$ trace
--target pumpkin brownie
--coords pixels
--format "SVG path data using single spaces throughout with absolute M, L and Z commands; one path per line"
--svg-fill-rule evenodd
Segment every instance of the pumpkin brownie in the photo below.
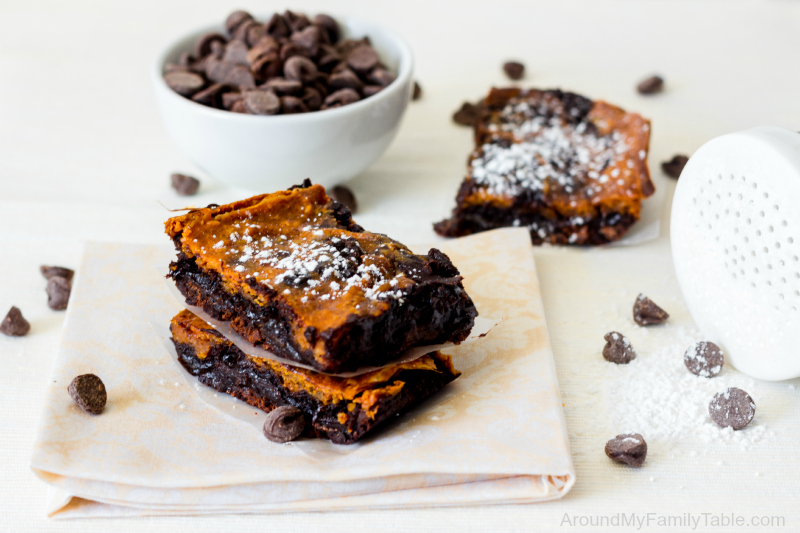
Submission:
M 224 321 L 248 341 L 289 360 L 305 363 L 321 371 L 335 373 L 355 370 L 362 366 L 381 366 L 410 347 L 461 341 L 468 336 L 478 312 L 464 289 L 459 271 L 445 254 L 433 248 L 425 256 L 413 254 L 406 246 L 384 235 L 368 232 L 354 222 L 347 207 L 329 198 L 323 187 L 306 182 L 301 186 L 224 205 L 198 209 L 166 221 L 166 229 L 178 251 L 178 258 L 171 263 L 169 274 L 188 303 L 200 307 L 214 319 Z
M 270 411 L 282 405 L 295 406 L 303 412 L 306 419 L 304 436 L 328 439 L 337 444 L 352 444 L 381 422 L 409 408 L 442 388 L 461 374 L 453 368 L 450 356 L 435 351 L 412 361 L 389 366 L 350 378 L 335 377 L 244 354 L 241 350 L 197 316 L 185 309 L 172 319 L 170 328 L 179 359 L 183 366 L 202 383 L 218 391 L 229 394 L 261 410 Z
M 436 232 L 444 236 L 461 236 L 505 226 L 528 227 L 533 243 L 592 245 L 603 244 L 619 239 L 640 216 L 641 201 L 655 192 L 646 162 L 649 144 L 650 124 L 647 119 L 602 101 L 593 101 L 577 94 L 555 90 L 495 89 L 479 105 L 480 115 L 475 125 L 475 148 L 469 159 L 468 175 L 461 184 L 452 217 L 433 225 Z

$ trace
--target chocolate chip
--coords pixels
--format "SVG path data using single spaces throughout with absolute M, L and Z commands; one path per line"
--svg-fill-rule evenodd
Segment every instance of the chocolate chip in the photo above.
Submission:
M 223 61 L 249 66 L 250 63 L 248 57 L 249 49 L 243 42 L 234 40 L 230 42 L 225 46 L 224 53 L 222 57 Z
M 376 51 L 369 45 L 359 45 L 347 54 L 347 64 L 356 72 L 361 73 L 365 73 L 373 69 L 379 62 L 379 57 Z
M 342 185 L 336 185 L 329 193 L 330 197 L 346 206 L 352 213 L 355 213 L 357 208 L 357 203 L 355 195 L 350 188 Z
M 270 79 L 265 83 L 259 87 L 264 89 L 273 90 L 278 96 L 290 95 L 297 96 L 303 94 L 304 90 L 303 84 L 297 80 L 287 80 L 281 77 L 275 77 Z
M 256 78 L 260 81 L 265 81 L 280 74 L 283 68 L 283 64 L 278 55 L 278 53 L 268 53 L 259 57 L 251 66 L 251 70 Z
M 382 68 L 374 68 L 368 75 L 367 73 L 366 79 L 370 82 L 380 86 L 385 87 L 392 83 L 396 79 L 396 75 L 387 70 Z M 415 82 L 415 91 L 417 86 Z
M 68 387 L 69 394 L 82 410 L 89 414 L 98 415 L 102 413 L 107 401 L 107 394 L 106 389 L 101 379 L 97 376 L 93 374 L 86 374 L 75 377 Z
M 211 32 L 213 33 L 208 33 L 202 36 L 196 41 L 194 51 L 194 56 L 199 58 L 207 55 L 211 53 L 211 46 L 214 41 L 217 41 L 224 45 L 228 41 L 221 33 Z
M 164 80 L 168 87 L 180 95 L 188 97 L 193 95 L 205 85 L 205 81 L 200 75 L 184 70 L 176 70 L 168 72 L 164 75 Z
M 237 27 L 241 24 L 247 20 L 253 20 L 253 17 L 247 12 L 242 10 L 238 10 L 231 13 L 227 18 L 225 22 L 226 31 L 230 34 L 233 34 Z
M 331 72 L 336 66 L 343 62 L 341 57 L 337 52 L 324 54 L 317 63 L 318 69 L 323 70 L 327 72 Z
M 459 110 L 455 112 L 452 118 L 458 124 L 468 126 L 474 126 L 480 117 L 481 110 L 481 106 L 473 104 L 468 102 L 464 102 Z
M 345 106 L 356 102 L 360 100 L 360 97 L 358 93 L 352 89 L 346 88 L 335 92 L 326 97 L 322 106 L 322 109 L 328 109 Z
M 216 83 L 192 96 L 191 100 L 200 104 L 212 107 L 219 107 L 220 103 L 220 95 L 229 87 L 223 83 Z
M 49 279 L 55 276 L 58 276 L 66 279 L 71 282 L 74 275 L 74 270 L 63 267 L 57 266 L 48 266 L 42 265 L 40 267 L 40 271 L 44 278 Z
M 249 114 L 247 109 L 242 98 L 234 102 L 230 107 L 230 111 L 237 113 L 244 114 Z
M 242 42 L 248 44 L 247 41 L 248 35 L 250 30 L 259 24 L 255 21 L 251 19 L 243 22 L 235 29 L 232 35 L 234 39 Z
M 357 92 L 361 91 L 363 87 L 363 83 L 354 72 L 346 68 L 334 73 L 330 76 L 328 85 L 332 91 L 337 91 L 343 89 L 351 89 Z
M 294 32 L 302 30 L 309 26 L 310 22 L 306 15 L 301 13 L 296 13 L 288 10 L 284 12 L 283 17 L 290 29 Z
M 30 324 L 23 316 L 19 308 L 12 306 L 3 320 L 0 324 L 0 333 L 10 336 L 24 336 L 30 331 Z
M 252 65 L 261 57 L 268 54 L 277 54 L 280 50 L 280 44 L 273 36 L 265 36 L 256 43 L 247 53 L 246 59 L 248 64 Z
M 222 94 L 222 105 L 224 109 L 231 110 L 236 103 L 242 101 L 243 97 L 241 93 L 235 92 L 227 92 Z
M 200 184 L 199 180 L 191 176 L 174 172 L 171 176 L 171 183 L 173 188 L 180 196 L 190 196 L 196 193 Z
M 216 40 L 211 42 L 211 51 L 208 57 L 213 57 L 218 59 L 222 59 L 224 55 L 225 51 L 225 46 L 219 41 Z
M 238 86 L 242 88 L 250 89 L 255 88 L 255 80 L 251 70 L 247 67 L 242 65 L 238 65 L 230 71 L 224 79 L 224 83 L 228 85 Z
M 419 84 L 415 80 L 414 84 L 412 96 L 412 101 L 414 101 L 419 100 L 422 94 L 422 90 Z
M 178 61 L 178 65 L 185 67 L 191 67 L 194 62 L 194 58 L 189 52 L 184 52 L 180 54 Z
M 264 90 L 252 90 L 244 93 L 244 105 L 249 113 L 259 115 L 273 115 L 279 113 L 281 109 L 281 104 L 280 100 L 273 92 Z
M 303 113 L 308 111 L 308 109 L 304 102 L 300 98 L 293 96 L 284 96 L 280 98 L 281 107 L 283 114 L 290 114 Z
M 603 350 L 603 357 L 609 361 L 618 364 L 627 364 L 636 358 L 636 353 L 631 344 L 629 339 L 620 333 L 611 331 L 603 337 L 607 342 Z
M 365 85 L 362 90 L 362 94 L 365 98 L 371 96 L 379 92 L 384 88 L 379 85 Z
M 318 52 L 320 39 L 319 30 L 317 27 L 312 25 L 305 28 L 303 30 L 294 32 L 291 36 L 292 43 L 305 49 L 311 56 L 315 56 Z
M 263 38 L 268 35 L 267 31 L 265 26 L 260 24 L 256 24 L 249 27 L 245 39 L 245 41 L 248 46 L 253 46 Z
M 645 460 L 647 453 L 647 445 L 642 435 L 636 433 L 631 434 L 621 434 L 608 441 L 605 446 L 605 452 L 608 457 L 617 462 L 621 462 L 633 467 L 638 468 L 642 466 Z
M 678 154 L 674 156 L 671 160 L 662 162 L 661 166 L 664 173 L 673 178 L 678 179 L 689 159 L 687 156 Z
M 289 58 L 284 65 L 284 78 L 291 80 L 295 80 L 303 82 L 308 82 L 316 79 L 318 71 L 316 65 L 308 58 L 300 56 L 294 56 Z
M 652 94 L 657 93 L 662 91 L 664 83 L 664 81 L 661 77 L 656 75 L 657 76 L 652 76 L 640 82 L 637 86 L 637 91 L 641 94 Z
M 687 349 L 684 355 L 684 363 L 687 369 L 692 373 L 699 376 L 709 378 L 714 377 L 720 373 L 724 365 L 724 357 L 720 348 L 713 343 L 704 341 L 695 344 Z
M 748 393 L 738 388 L 730 387 L 724 391 L 715 395 L 709 405 L 709 412 L 711 419 L 721 427 L 725 428 L 730 427 L 736 430 L 746 427 L 752 420 L 754 416 L 756 407 L 754 402 Z
M 523 78 L 525 69 L 524 64 L 514 61 L 510 61 L 503 64 L 503 69 L 508 77 L 512 80 L 519 80 Z
M 205 63 L 205 76 L 211 81 L 215 83 L 223 83 L 229 72 L 238 66 L 236 63 L 225 61 L 215 58 L 208 58 Z
M 633 316 L 634 320 L 638 325 L 643 326 L 663 323 L 668 319 L 669 314 L 657 305 L 645 295 L 640 293 L 636 299 L 633 308 Z
M 59 276 L 54 276 L 50 278 L 49 277 L 46 289 L 48 296 L 48 306 L 54 310 L 64 310 L 67 306 L 71 290 L 71 282 L 64 278 Z
M 327 34 L 329 43 L 336 43 L 339 39 L 339 29 L 337 21 L 330 16 L 323 14 L 319 14 L 314 17 L 312 23 L 324 29 Z
M 302 434 L 305 424 L 305 419 L 301 410 L 292 406 L 284 405 L 276 408 L 269 413 L 263 427 L 263 431 L 266 438 L 271 441 L 277 443 L 285 443 L 294 440 Z
M 281 15 L 276 13 L 271 18 L 265 25 L 268 33 L 276 38 L 287 37 L 291 34 L 290 29 Z
M 316 89 L 309 87 L 304 89 L 303 94 L 301 98 L 309 110 L 318 110 L 322 103 L 322 98 L 320 94 Z

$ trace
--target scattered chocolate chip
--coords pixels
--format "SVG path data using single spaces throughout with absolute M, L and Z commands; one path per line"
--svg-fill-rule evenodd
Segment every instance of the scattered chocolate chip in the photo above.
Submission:
M 67 306 L 71 290 L 71 282 L 64 278 L 58 276 L 54 276 L 48 279 L 46 290 L 48 297 L 48 306 L 54 310 L 64 310 Z
M 350 188 L 342 185 L 336 185 L 329 193 L 332 198 L 346 206 L 352 213 L 355 213 L 357 208 L 357 202 L 354 194 Z
M 0 324 L 0 333 L 10 336 L 24 336 L 30 331 L 30 324 L 23 316 L 19 308 L 12 306 L 3 320 Z
M 632 467 L 638 468 L 642 466 L 646 458 L 647 452 L 647 445 L 642 435 L 636 433 L 631 434 L 621 434 L 608 441 L 605 446 L 605 452 L 608 457 L 617 462 L 624 463 Z
M 345 106 L 356 102 L 360 100 L 359 94 L 354 89 L 345 88 L 335 92 L 326 97 L 321 108 L 324 109 L 328 109 Z
M 616 332 L 609 332 L 603 337 L 607 342 L 603 350 L 603 357 L 609 361 L 618 364 L 627 364 L 636 358 L 636 353 L 631 344 L 629 339 L 620 333 Z
M 523 78 L 525 69 L 524 64 L 514 61 L 510 61 L 503 64 L 503 69 L 508 77 L 512 80 L 519 80 Z
M 190 196 L 196 193 L 200 184 L 199 180 L 191 176 L 174 172 L 171 176 L 171 183 L 173 188 L 180 196 Z
M 211 46 L 214 41 L 217 41 L 224 45 L 228 40 L 221 34 L 214 32 L 211 33 L 208 33 L 202 36 L 196 41 L 194 51 L 194 56 L 199 58 L 207 55 L 211 53 Z
M 264 90 L 253 90 L 245 92 L 243 101 L 245 107 L 249 113 L 257 115 L 273 115 L 279 113 L 281 109 L 281 104 L 280 100 L 273 92 Z
M 347 63 L 351 69 L 358 73 L 366 73 L 374 68 L 380 61 L 378 54 L 370 45 L 359 45 L 347 54 Z
M 468 126 L 474 126 L 479 118 L 481 111 L 481 106 L 473 104 L 468 102 L 464 102 L 459 110 L 454 113 L 453 118 L 454 122 L 459 123 L 457 124 Z
M 289 58 L 284 65 L 284 78 L 291 80 L 296 80 L 302 82 L 308 82 L 316 79 L 318 71 L 316 65 L 308 58 L 301 56 L 294 56 Z
M 686 155 L 674 155 L 671 160 L 662 162 L 661 166 L 664 173 L 673 178 L 678 179 L 689 159 Z
M 323 14 L 319 14 L 314 17 L 312 23 L 325 30 L 329 43 L 336 43 L 339 39 L 339 29 L 337 21 L 330 16 Z
M 284 405 L 276 408 L 269 413 L 263 427 L 263 431 L 266 438 L 271 441 L 277 443 L 285 443 L 294 440 L 302 434 L 305 424 L 305 419 L 301 410 L 292 406 Z
M 754 416 L 756 407 L 754 401 L 747 392 L 735 387 L 730 387 L 724 391 L 715 395 L 709 405 L 709 412 L 711 419 L 721 427 L 725 428 L 730 427 L 736 430 L 746 427 L 752 420 Z
M 420 99 L 422 92 L 422 90 L 419 84 L 415 80 L 414 84 L 412 96 L 412 101 L 415 101 Z
M 241 24 L 247 20 L 253 20 L 253 17 L 247 12 L 242 10 L 238 10 L 231 13 L 227 18 L 225 22 L 226 31 L 230 34 L 233 34 L 237 27 Z
M 168 87 L 177 93 L 183 96 L 191 96 L 201 89 L 205 84 L 203 77 L 195 73 L 190 72 L 186 70 L 176 70 L 168 72 L 164 75 L 164 80 Z
M 97 376 L 93 374 L 86 374 L 75 377 L 68 387 L 69 394 L 82 410 L 89 414 L 98 415 L 102 413 L 107 401 L 107 394 L 106 389 L 101 379 Z
M 49 279 L 55 276 L 58 276 L 66 279 L 71 282 L 74 275 L 74 270 L 63 267 L 57 266 L 48 266 L 42 265 L 40 267 L 40 271 L 44 278 Z
M 636 299 L 633 308 L 633 316 L 634 320 L 638 325 L 643 326 L 663 323 L 669 318 L 669 314 L 661 308 L 646 296 L 640 293 Z
M 657 93 L 662 91 L 664 83 L 664 81 L 661 77 L 656 75 L 657 76 L 652 76 L 640 82 L 637 86 L 637 91 L 641 94 L 652 94 Z
M 714 377 L 720 373 L 724 365 L 724 357 L 720 348 L 713 343 L 704 341 L 695 344 L 687 349 L 684 355 L 684 363 L 687 369 L 692 373 L 699 376 L 709 378 Z
M 280 98 L 281 107 L 283 114 L 288 114 L 303 113 L 309 111 L 302 99 L 294 96 L 284 96 Z

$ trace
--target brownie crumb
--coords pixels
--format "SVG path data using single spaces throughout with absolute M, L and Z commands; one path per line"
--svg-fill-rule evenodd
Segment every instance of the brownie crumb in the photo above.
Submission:
M 736 430 L 746 427 L 753 419 L 755 412 L 755 403 L 748 393 L 736 387 L 730 387 L 724 391 L 715 395 L 709 405 L 709 412 L 711 419 L 721 427 L 725 428 L 730 427 Z
M 64 278 L 71 282 L 73 278 L 74 274 L 73 270 L 65 267 L 55 266 L 50 266 L 42 265 L 40 267 L 40 271 L 44 278 L 49 279 L 56 276 Z
M 357 201 L 355 196 L 351 189 L 343 185 L 336 185 L 329 193 L 332 198 L 346 206 L 352 213 L 355 213 L 357 208 Z
M 637 91 L 641 94 L 648 95 L 657 93 L 663 91 L 664 82 L 663 78 L 659 76 L 655 75 L 640 82 L 637 86 Z
M 285 443 L 293 440 L 300 436 L 303 431 L 305 424 L 305 420 L 302 411 L 296 407 L 285 405 L 277 408 L 270 412 L 264 424 L 263 431 L 266 438 L 271 441 L 277 443 Z
M 107 401 L 107 394 L 106 389 L 101 379 L 97 376 L 93 374 L 84 374 L 73 379 L 68 388 L 69 394 L 82 410 L 90 414 L 97 415 L 103 411 Z
M 510 61 L 503 64 L 503 69 L 508 77 L 512 80 L 521 80 L 524 76 L 524 72 L 525 68 L 523 63 L 514 61 Z
M 464 102 L 459 110 L 453 114 L 453 120 L 458 124 L 466 126 L 474 126 L 478 121 L 480 114 L 480 104 L 473 104 L 469 102 Z
M 191 176 L 178 173 L 171 174 L 171 183 L 173 188 L 180 196 L 190 196 L 196 193 L 200 184 L 199 180 Z
M 48 281 L 46 291 L 48 295 L 48 306 L 54 310 L 64 310 L 67 306 L 71 291 L 71 282 L 65 278 L 58 276 L 52 276 Z
M 30 331 L 30 324 L 23 316 L 19 308 L 12 306 L 6 316 L 0 324 L 0 333 L 10 336 L 24 336 Z
M 636 433 L 631 434 L 621 434 L 610 440 L 606 443 L 605 450 L 606 455 L 614 461 L 624 463 L 632 467 L 638 468 L 642 466 L 645 460 L 647 452 L 647 445 L 642 435 Z
M 672 178 L 677 179 L 679 178 L 685 166 L 688 162 L 689 158 L 684 155 L 679 154 L 674 156 L 671 160 L 662 162 L 661 165 L 663 172 Z
M 627 364 L 636 358 L 636 354 L 629 339 L 620 333 L 611 331 L 603 337 L 607 342 L 603 350 L 603 357 L 609 361 L 618 364 Z
M 412 101 L 415 101 L 420 99 L 422 94 L 422 90 L 421 87 L 418 82 L 415 81 L 414 84 L 412 96 Z
M 687 349 L 684 355 L 684 363 L 687 369 L 692 373 L 699 376 L 709 378 L 714 377 L 720 373 L 724 365 L 724 357 L 720 348 L 714 343 L 703 341 L 695 344 Z
M 669 318 L 669 314 L 651 300 L 645 295 L 640 293 L 635 302 L 633 308 L 633 316 L 634 320 L 638 325 L 643 326 L 658 324 L 665 322 Z

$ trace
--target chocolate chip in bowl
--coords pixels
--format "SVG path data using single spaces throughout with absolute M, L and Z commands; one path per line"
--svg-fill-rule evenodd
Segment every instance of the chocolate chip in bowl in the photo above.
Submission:
M 218 23 L 187 35 L 166 49 L 154 64 L 151 75 L 161 115 L 168 133 L 189 158 L 210 176 L 228 184 L 256 190 L 283 189 L 307 175 L 326 187 L 349 180 L 364 170 L 383 153 L 396 134 L 413 92 L 413 57 L 407 44 L 397 35 L 377 24 L 348 17 L 290 12 L 260 14 L 237 11 Z

